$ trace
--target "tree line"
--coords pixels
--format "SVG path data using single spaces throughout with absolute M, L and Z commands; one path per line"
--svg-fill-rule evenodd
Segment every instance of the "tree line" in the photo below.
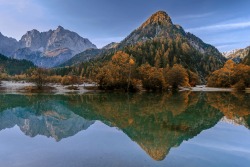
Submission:
M 138 65 L 134 57 L 122 51 L 118 51 L 111 59 L 111 60 L 104 63 L 100 66 L 94 69 L 92 73 L 93 79 L 99 85 L 100 89 L 111 90 L 118 89 L 122 89 L 125 91 L 136 91 L 143 88 L 149 91 L 160 91 L 170 89 L 176 89 L 180 86 L 186 86 L 188 87 L 193 86 L 199 83 L 199 78 L 197 74 L 189 70 L 186 70 L 181 64 L 176 64 L 172 67 L 167 67 L 163 68 L 152 66 L 148 63 L 142 64 L 143 65 Z

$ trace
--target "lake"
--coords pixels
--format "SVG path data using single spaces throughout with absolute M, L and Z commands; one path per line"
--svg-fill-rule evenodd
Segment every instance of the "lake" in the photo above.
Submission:
M 164 94 L 150 93 L 129 94 L 115 93 L 90 93 L 78 95 L 29 94 L 25 95 L 15 94 L 0 94 L 0 167 L 94 167 L 98 166 L 107 167 L 164 167 L 238 167 L 249 167 L 250 161 L 250 94 L 208 92 L 182 92 L 175 94 L 168 93 Z

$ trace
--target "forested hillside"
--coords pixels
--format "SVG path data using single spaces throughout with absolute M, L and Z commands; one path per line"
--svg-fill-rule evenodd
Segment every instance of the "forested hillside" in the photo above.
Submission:
M 18 60 L 6 57 L 6 56 L 0 54 L 0 72 L 4 72 L 11 75 L 15 74 L 19 74 L 23 73 L 27 70 L 33 67 L 35 67 L 33 63 L 29 61 L 25 60 Z

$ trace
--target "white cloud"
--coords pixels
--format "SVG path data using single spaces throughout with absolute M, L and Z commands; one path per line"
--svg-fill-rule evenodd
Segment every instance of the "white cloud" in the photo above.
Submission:
M 192 32 L 203 31 L 217 31 L 226 30 L 239 29 L 246 28 L 250 27 L 250 21 L 248 21 L 244 22 L 232 23 L 222 24 L 212 25 L 208 26 L 198 27 L 188 29 L 186 30 Z

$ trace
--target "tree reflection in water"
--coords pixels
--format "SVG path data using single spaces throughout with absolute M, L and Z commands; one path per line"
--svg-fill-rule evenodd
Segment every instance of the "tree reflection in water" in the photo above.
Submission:
M 248 102 L 250 97 L 246 94 L 214 93 L 204 93 L 182 92 L 177 94 L 162 94 L 150 93 L 132 94 L 128 95 L 119 93 L 93 93 L 78 95 L 0 95 L 0 129 L 10 128 L 16 125 L 27 135 L 33 137 L 37 135 L 42 135 L 55 138 L 57 141 L 74 135 L 80 131 L 85 130 L 97 120 L 101 121 L 111 127 L 117 127 L 122 131 L 141 147 L 151 157 L 156 160 L 163 160 L 167 155 L 172 147 L 178 147 L 183 141 L 188 140 L 196 136 L 204 130 L 212 127 L 224 117 L 232 120 L 236 123 L 249 127 L 250 121 L 250 105 Z

